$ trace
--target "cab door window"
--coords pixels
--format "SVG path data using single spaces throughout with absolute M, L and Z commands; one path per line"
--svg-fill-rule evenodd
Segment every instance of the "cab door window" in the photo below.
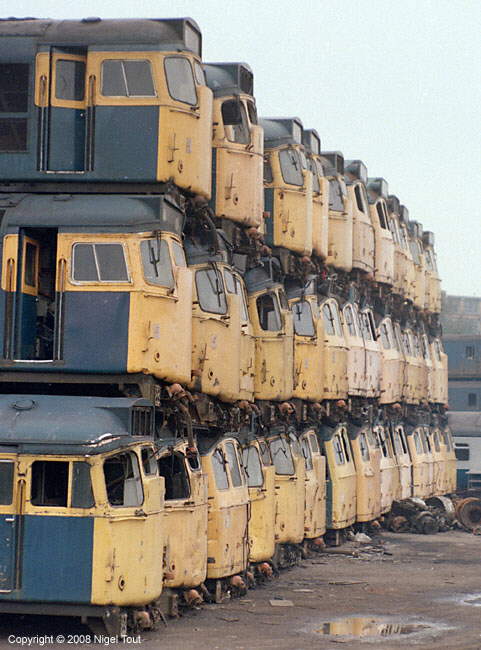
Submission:
M 153 284 L 171 288 L 175 286 L 174 278 L 167 240 L 150 239 L 141 241 L 140 247 L 144 278 L 149 284 Z
M 79 60 L 57 59 L 56 63 L 55 78 L 55 95 L 57 99 L 76 101 L 81 101 L 84 99 L 85 87 L 85 63 Z
M 138 460 L 136 455 L 132 452 L 124 452 L 107 458 L 104 462 L 103 469 L 108 500 L 110 505 L 120 507 L 131 507 L 140 506 L 143 502 L 143 489 Z
M 151 64 L 149 60 L 121 59 L 113 59 L 103 61 L 101 75 L 102 78 L 101 87 L 102 96 L 129 97 L 155 97 L 156 95 L 152 73 Z
M 197 105 L 197 94 L 192 69 L 189 60 L 184 57 L 166 57 L 164 61 L 164 66 L 169 93 L 172 99 L 188 104 L 193 105 Z

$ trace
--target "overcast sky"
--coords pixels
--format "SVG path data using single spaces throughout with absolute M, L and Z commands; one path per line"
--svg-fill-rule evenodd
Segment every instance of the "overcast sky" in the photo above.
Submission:
M 280 0 L 265 1 L 171 0 L 167 2 L 143 0 L 78 0 L 71 2 L 64 0 L 1 0 L 1 15 L 62 18 L 101 17 L 161 17 L 192 16 L 199 24 L 203 34 L 203 61 L 246 61 L 254 71 L 255 93 L 260 116 L 300 116 L 305 127 L 318 129 L 324 150 L 339 149 L 348 158 L 360 158 L 367 164 L 369 176 L 384 176 L 391 191 L 409 208 L 411 217 L 421 222 L 426 230 L 434 231 L 443 287 L 448 293 L 481 296 L 481 55 L 480 50 L 481 0 Z

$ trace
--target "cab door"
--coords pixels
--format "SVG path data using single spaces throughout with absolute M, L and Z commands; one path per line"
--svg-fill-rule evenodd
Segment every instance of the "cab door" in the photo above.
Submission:
M 39 274 L 40 244 L 36 240 L 21 234 L 19 238 L 19 263 L 17 279 L 17 296 L 15 314 L 15 359 L 33 359 L 35 355 L 35 349 L 37 330 L 37 307 L 39 288 Z
M 39 155 L 38 166 L 40 171 L 49 172 L 63 172 L 72 173 L 85 171 L 86 153 L 87 120 L 85 83 L 87 58 L 85 50 L 76 49 L 51 48 L 50 54 L 42 53 L 37 58 L 37 102 L 40 107 L 39 120 Z
M 15 466 L 13 458 L 0 458 L 0 593 L 10 592 L 15 589 L 16 578 L 19 514 L 15 507 L 14 490 Z

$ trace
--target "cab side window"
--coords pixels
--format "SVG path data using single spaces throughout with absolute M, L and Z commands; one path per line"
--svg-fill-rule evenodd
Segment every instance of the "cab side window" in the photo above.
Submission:
M 197 96 L 192 69 L 189 60 L 184 57 L 167 57 L 164 61 L 164 66 L 169 94 L 172 99 L 188 104 L 193 105 L 197 105 Z
M 130 282 L 126 261 L 124 249 L 121 244 L 114 244 L 77 243 L 73 245 L 72 278 L 75 281 L 86 282 Z
M 67 507 L 68 503 L 68 487 L 69 463 L 62 461 L 36 461 L 32 463 L 31 486 L 31 503 L 35 506 Z
M 103 96 L 128 97 L 155 97 L 156 95 L 153 79 L 151 65 L 150 61 L 144 60 L 130 60 L 112 59 L 103 61 L 102 66 L 102 80 L 101 91 Z
M 13 488 L 14 466 L 14 462 L 1 460 L 0 463 L 0 505 L 11 505 L 13 498 Z

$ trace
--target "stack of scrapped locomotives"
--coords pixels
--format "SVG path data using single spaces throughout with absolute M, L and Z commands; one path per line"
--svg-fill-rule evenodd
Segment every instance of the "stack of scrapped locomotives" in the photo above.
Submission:
M 100 619 L 112 635 L 150 628 L 163 616 L 244 590 L 324 544 L 324 536 L 339 542 L 345 530 L 383 518 L 396 528 L 434 529 L 430 497 L 441 510 L 455 487 L 454 451 L 445 416 L 447 364 L 439 336 L 440 291 L 432 235 L 412 220 L 382 178 L 369 178 L 361 160 L 345 161 L 340 152 L 322 152 L 319 135 L 296 118 L 257 118 L 252 69 L 244 63 L 203 63 L 201 31 L 192 19 L 88 20 L 75 21 L 23 19 L 0 21 L 0 211 L 1 219 L 0 500 L 0 612 L 76 615 L 92 626 Z

